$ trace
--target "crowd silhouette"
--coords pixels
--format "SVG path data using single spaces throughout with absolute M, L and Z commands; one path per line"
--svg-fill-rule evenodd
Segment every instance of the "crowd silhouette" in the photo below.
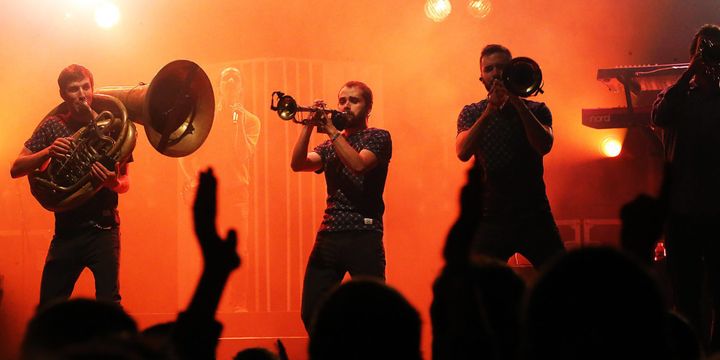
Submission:
M 641 195 L 622 208 L 622 249 L 606 247 L 588 247 L 562 253 L 539 269 L 539 276 L 529 284 L 504 262 L 472 254 L 471 244 L 482 213 L 477 198 L 482 186 L 480 169 L 472 168 L 460 196 L 460 214 L 448 234 L 443 254 L 446 263 L 433 284 L 433 300 L 430 311 L 432 330 L 432 354 L 421 353 L 421 322 L 418 311 L 396 290 L 374 278 L 353 279 L 330 291 L 319 305 L 309 333 L 308 355 L 309 359 L 517 359 L 694 359 L 713 358 L 711 349 L 697 336 L 697 332 L 684 317 L 672 311 L 672 303 L 667 299 L 652 265 L 652 251 L 662 232 L 664 198 Z M 214 359 L 223 325 L 215 318 L 219 301 L 231 273 L 240 267 L 241 261 L 236 251 L 237 235 L 233 229 L 222 237 L 215 228 L 217 180 L 211 169 L 201 173 L 193 210 L 195 234 L 202 253 L 202 273 L 189 305 L 171 322 L 157 324 L 140 331 L 134 319 L 116 304 L 86 299 L 74 299 L 43 305 L 29 323 L 20 349 L 23 360 L 59 359 Z M 251 348 L 239 351 L 232 359 L 289 359 L 283 345 L 279 340 L 277 349 Z M 670 183 L 668 174 L 663 189 Z

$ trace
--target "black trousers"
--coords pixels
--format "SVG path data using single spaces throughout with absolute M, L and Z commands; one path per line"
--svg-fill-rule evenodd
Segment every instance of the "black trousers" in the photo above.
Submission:
M 314 246 L 309 258 L 304 279 L 302 297 L 301 316 L 306 329 L 309 333 L 311 327 L 311 323 L 319 305 L 328 293 L 340 284 L 347 271 L 352 277 L 363 276 L 373 277 L 385 281 L 385 273 L 386 261 L 381 232 L 373 231 L 342 231 L 340 232 L 321 232 L 317 234 Z
M 94 275 L 96 295 L 97 300 L 119 303 L 121 299 L 119 292 L 119 277 L 120 234 L 118 227 L 104 228 L 93 224 L 80 230 L 69 233 L 56 233 L 50 245 L 42 274 L 40 297 L 40 307 L 51 302 L 69 298 L 72 293 L 76 281 L 85 267 L 89 268 Z
M 537 268 L 542 266 L 555 256 L 564 252 L 564 247 L 556 224 L 551 212 L 540 212 L 522 216 L 484 216 L 478 226 L 472 246 L 472 254 L 484 255 L 505 261 L 516 252 L 524 256 Z
M 699 217 L 674 215 L 669 218 L 667 225 L 666 242 L 668 271 L 673 290 L 673 299 L 677 310 L 687 318 L 708 350 L 712 352 L 720 350 L 720 242 L 717 234 L 712 231 L 720 221 L 720 217 Z

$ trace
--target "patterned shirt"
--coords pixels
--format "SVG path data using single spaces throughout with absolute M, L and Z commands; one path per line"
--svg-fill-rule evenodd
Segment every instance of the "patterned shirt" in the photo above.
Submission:
M 486 119 L 487 125 L 480 135 L 477 148 L 474 152 L 475 158 L 475 166 L 481 166 L 485 175 L 485 182 L 483 198 L 485 215 L 512 214 L 516 215 L 551 210 L 546 196 L 543 175 L 542 155 L 532 148 L 527 138 L 521 119 L 513 106 L 507 105 L 495 115 Z M 457 133 L 469 130 L 481 115 L 487 106 L 487 99 L 465 106 L 459 115 L 457 123 Z M 550 111 L 544 103 L 523 100 L 530 110 L 543 125 L 552 126 L 552 117 Z
M 390 160 L 392 153 L 392 141 L 388 131 L 375 128 L 368 128 L 352 134 L 345 139 L 357 152 L 366 149 L 374 153 L 378 161 L 375 167 L 363 175 L 357 175 L 347 169 L 338 157 L 329 139 L 318 146 L 312 151 L 320 155 L 323 166 L 317 173 L 325 172 L 327 186 L 327 207 L 319 231 L 331 232 L 335 231 L 358 230 L 383 231 L 382 216 L 384 212 L 384 203 L 382 198 Z
M 55 213 L 55 233 L 73 232 L 90 225 L 96 225 L 106 227 L 111 227 L 119 225 L 119 217 L 116 209 L 118 204 L 118 193 L 104 187 L 91 198 L 79 206 L 70 210 Z M 30 138 L 23 145 L 32 152 L 35 153 L 49 147 L 58 137 L 70 137 L 75 132 L 67 125 L 67 115 L 53 115 L 43 120 L 34 131 Z M 129 161 L 133 161 L 131 155 Z

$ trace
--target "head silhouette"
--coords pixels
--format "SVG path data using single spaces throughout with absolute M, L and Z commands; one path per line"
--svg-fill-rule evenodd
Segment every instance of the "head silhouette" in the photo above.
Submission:
M 319 308 L 311 330 L 309 345 L 309 358 L 313 360 L 336 359 L 393 359 L 398 360 L 407 359 L 420 360 L 420 319 L 418 313 L 401 294 L 380 282 L 369 280 L 353 280 L 338 287 Z
M 86 299 L 74 299 L 53 304 L 40 310 L 29 322 L 22 346 L 23 359 L 32 359 L 41 358 L 46 354 L 51 354 L 59 351 L 69 346 L 74 346 L 107 338 L 120 338 L 132 336 L 137 333 L 137 327 L 135 321 L 116 304 Z
M 662 358 L 667 354 L 665 337 L 666 311 L 659 287 L 647 271 L 632 259 L 614 249 L 597 247 L 581 249 L 568 253 L 549 266 L 539 278 L 529 297 L 526 310 L 527 350 L 528 359 L 575 359 Z

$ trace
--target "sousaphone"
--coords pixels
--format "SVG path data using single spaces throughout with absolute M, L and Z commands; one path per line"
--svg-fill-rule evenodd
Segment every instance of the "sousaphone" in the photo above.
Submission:
M 182 157 L 191 154 L 203 144 L 211 129 L 214 115 L 214 95 L 208 75 L 195 63 L 187 60 L 176 60 L 166 65 L 158 72 L 149 85 L 103 87 L 95 90 L 91 106 L 99 115 L 88 125 L 73 133 L 74 150 L 63 160 L 52 158 L 46 166 L 30 174 L 29 179 L 32 194 L 44 208 L 57 212 L 73 209 L 88 200 L 102 187 L 92 180 L 90 172 L 92 164 L 98 161 L 113 172 L 115 162 L 126 163 L 135 146 L 137 133 L 134 123 L 144 126 L 149 143 L 161 154 L 172 157 Z M 46 117 L 67 112 L 64 102 L 49 112 Z

